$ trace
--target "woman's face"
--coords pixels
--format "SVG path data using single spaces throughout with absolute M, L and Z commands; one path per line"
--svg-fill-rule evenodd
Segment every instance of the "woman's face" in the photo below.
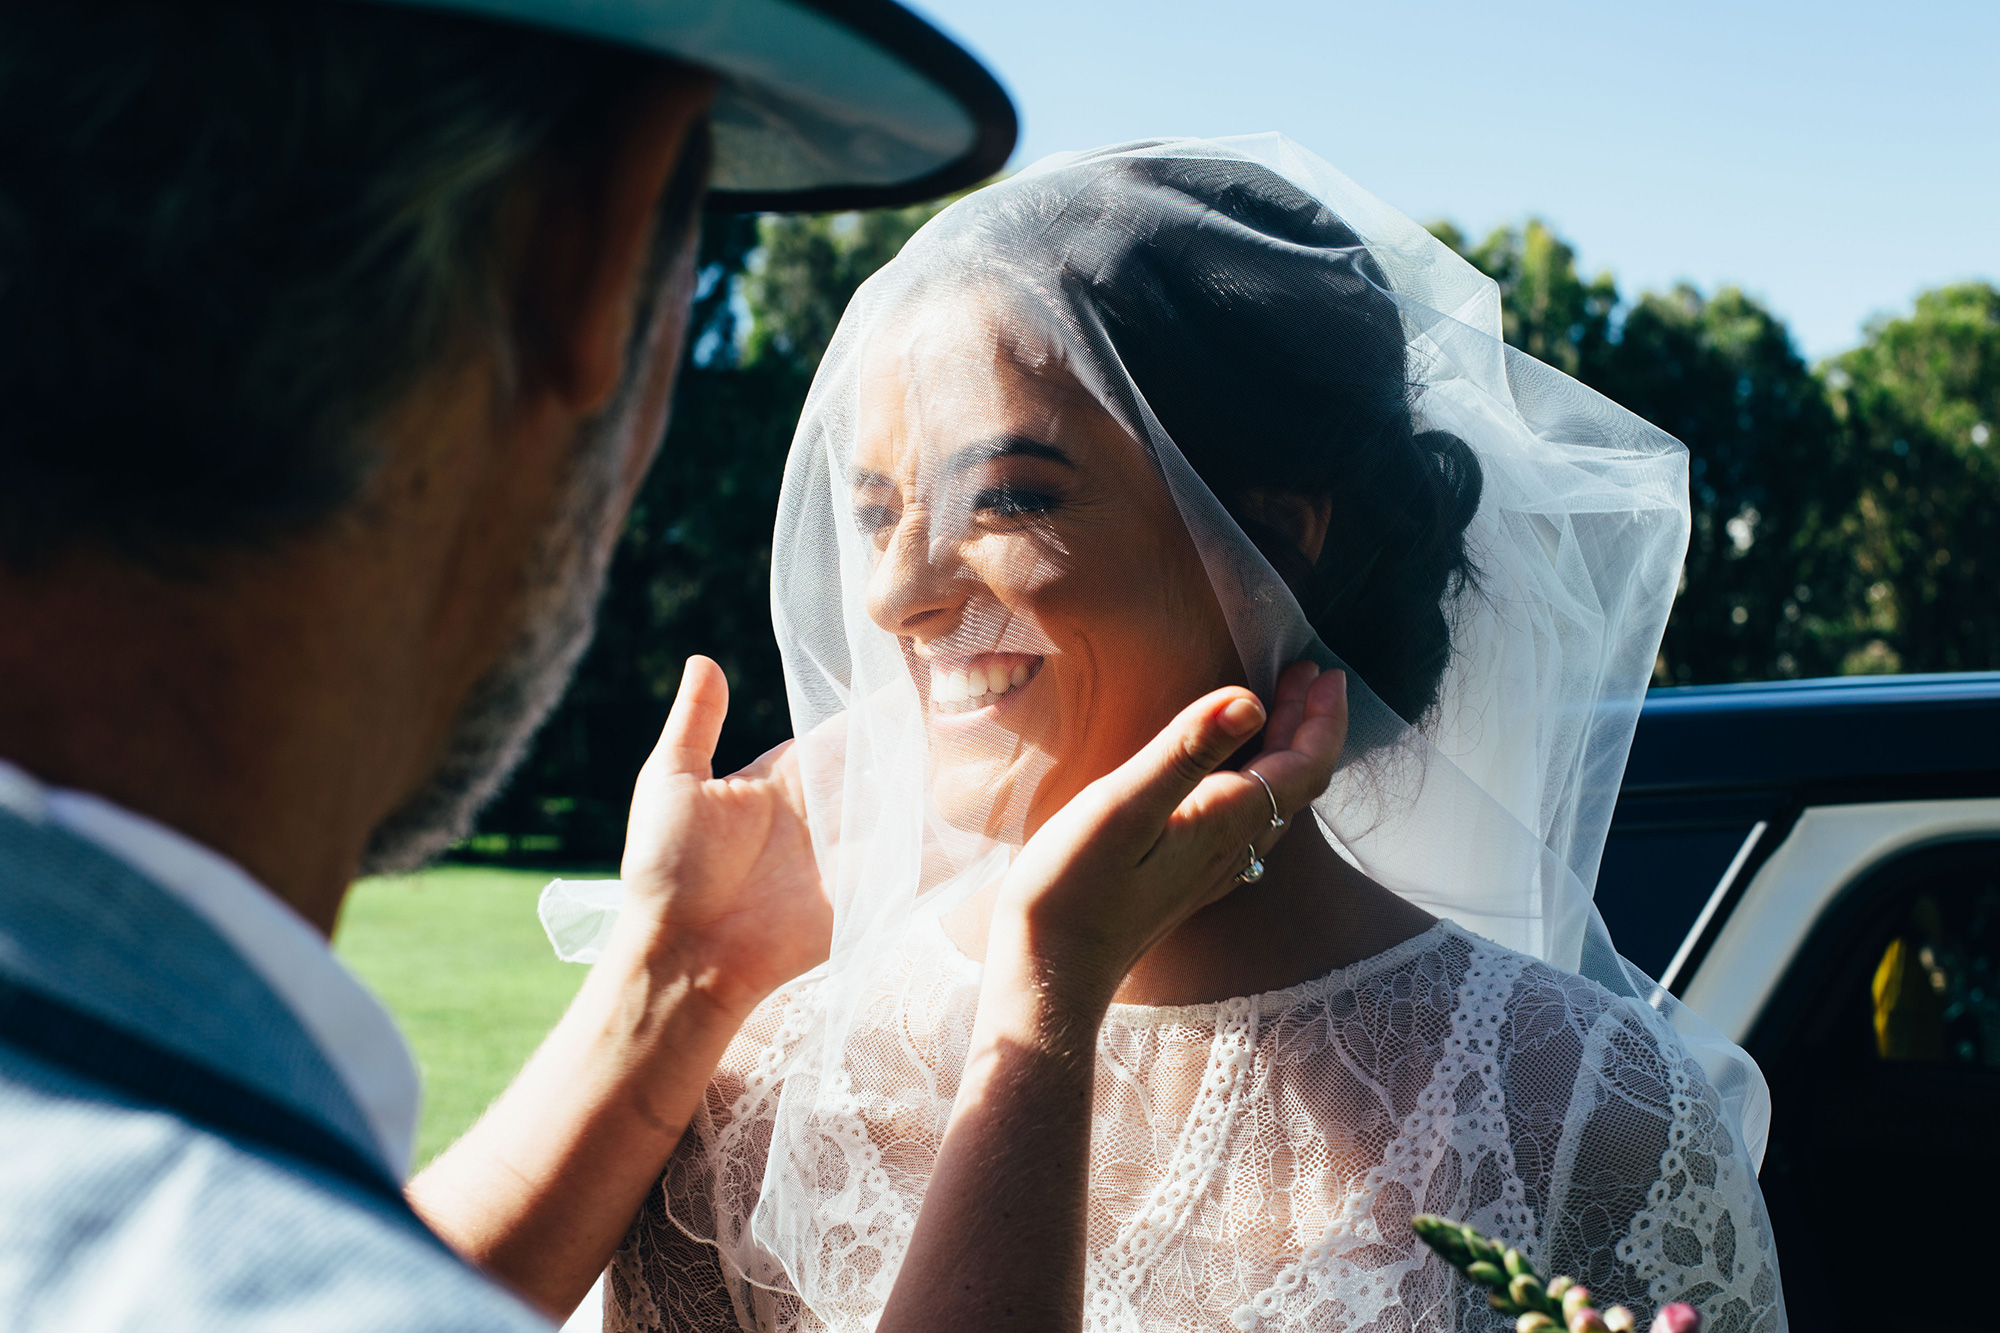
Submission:
M 1086 785 L 1128 759 L 1184 706 L 1210 689 L 1243 682 L 1241 663 L 1198 552 L 1151 456 L 1061 364 L 967 314 L 953 325 L 930 320 L 865 360 L 851 498 L 857 520 L 877 553 L 867 597 L 871 617 L 898 640 L 925 713 L 933 798 L 949 823 L 1012 841 L 1023 839 Z

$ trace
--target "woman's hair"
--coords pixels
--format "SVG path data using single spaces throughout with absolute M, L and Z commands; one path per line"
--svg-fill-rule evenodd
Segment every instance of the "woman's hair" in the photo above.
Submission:
M 1416 725 L 1436 703 L 1452 649 L 1448 602 L 1476 579 L 1464 534 L 1480 502 L 1482 471 L 1472 450 L 1452 433 L 1415 429 L 1403 323 L 1380 269 L 1354 232 L 1317 201 L 1262 167 L 1228 159 L 1115 158 L 1098 163 L 1096 178 L 1080 191 L 1065 188 L 1058 213 L 1026 232 L 1054 250 L 1062 281 L 1097 313 L 1115 354 L 1167 434 L 1289 586 L 1319 637 L 1403 719 Z M 1259 495 L 1275 491 L 1329 504 L 1332 518 L 1316 561 L 1264 518 Z

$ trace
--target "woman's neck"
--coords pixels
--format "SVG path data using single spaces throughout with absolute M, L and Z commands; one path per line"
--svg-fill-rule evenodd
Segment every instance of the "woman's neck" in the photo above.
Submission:
M 1119 1004 L 1172 1005 L 1206 1003 L 1294 986 L 1385 951 L 1431 928 L 1436 919 L 1367 877 L 1334 851 L 1321 835 L 1309 812 L 1303 812 L 1265 858 L 1266 875 L 1196 914 L 1141 959 L 1114 997 Z M 942 923 L 953 943 L 971 958 L 983 959 L 987 924 L 998 884 L 944 917 Z
M 1115 996 L 1117 1002 L 1154 1005 L 1202 1003 L 1290 987 L 1380 953 L 1429 929 L 1436 919 L 1372 880 L 1340 856 L 1323 838 L 1309 812 L 1303 812 L 1265 858 L 1266 875 L 1196 914 L 1139 961 Z

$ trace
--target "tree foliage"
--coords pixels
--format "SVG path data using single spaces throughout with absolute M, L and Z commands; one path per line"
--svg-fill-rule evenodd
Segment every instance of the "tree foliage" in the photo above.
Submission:
M 2000 600 L 1986 590 L 2000 574 L 2000 290 L 1979 282 L 1927 292 L 1908 315 L 1871 324 L 1863 345 L 1816 370 L 1802 361 L 1782 320 L 1737 288 L 1706 295 L 1687 285 L 1626 301 L 1610 274 L 1582 275 L 1573 248 L 1538 219 L 1473 242 L 1447 223 L 1433 230 L 1500 285 L 1506 340 L 1651 420 L 1690 446 L 1694 528 L 1685 574 L 1655 678 L 1664 683 L 1716 682 L 1837 672 L 2000 668 Z M 928 207 L 868 214 L 718 221 L 703 239 L 699 292 L 668 438 L 620 540 L 594 643 L 573 688 L 466 852 L 527 860 L 614 861 L 621 845 L 632 779 L 653 744 L 689 653 L 715 656 L 729 676 L 733 701 L 716 764 L 728 772 L 788 735 L 788 712 L 767 600 L 772 531 L 783 464 L 811 377 L 853 292 L 936 210 Z
M 1833 409 L 1840 420 L 1856 491 L 1854 508 L 1842 517 L 1842 535 L 1853 554 L 1854 600 L 1869 608 L 1869 622 L 1880 644 L 1876 663 L 1862 660 L 1850 665 L 1935 671 L 2000 667 L 2000 599 L 1993 590 L 2000 575 L 2000 384 L 2000 290 L 1987 283 L 1965 283 L 1923 293 L 1909 316 L 1872 323 L 1861 346 L 1836 359 L 1827 376 Z
M 1995 376 L 2000 373 L 2000 295 L 1988 284 L 1968 284 L 1925 294 L 1911 316 L 1872 324 L 1862 346 L 1816 371 L 1802 362 L 1781 319 L 1735 287 L 1706 296 L 1687 284 L 1626 303 L 1608 274 L 1584 281 L 1570 249 L 1538 220 L 1500 229 L 1476 246 L 1448 224 L 1433 229 L 1500 285 L 1507 341 L 1565 370 L 1681 439 L 1690 448 L 1694 527 L 1681 592 L 1669 624 L 1656 678 L 1664 683 L 1703 683 L 1845 672 L 2000 668 L 2000 634 L 1992 598 L 1980 596 L 1976 571 L 1994 569 L 1999 476 L 1988 440 L 1996 428 Z
M 1744 680 L 1825 673 L 1837 666 L 1840 636 L 1828 634 L 1816 609 L 1836 604 L 1844 582 L 1838 550 L 1828 549 L 1825 521 L 1848 504 L 1833 420 L 1818 382 L 1799 357 L 1782 322 L 1735 287 L 1706 298 L 1685 284 L 1668 293 L 1646 295 L 1627 312 L 1592 386 L 1689 444 L 1693 525 L 1682 588 L 1662 648 L 1660 676 L 1671 682 Z

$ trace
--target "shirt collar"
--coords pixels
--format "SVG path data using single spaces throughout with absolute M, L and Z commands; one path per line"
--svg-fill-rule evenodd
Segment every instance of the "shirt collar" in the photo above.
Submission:
M 419 1076 L 409 1050 L 389 1013 L 336 958 L 327 942 L 310 923 L 231 860 L 164 825 L 89 793 L 47 786 L 5 760 L 0 760 L 0 802 L 87 841 L 146 876 L 203 918 L 232 945 L 264 982 L 283 1000 L 332 1065 L 367 1120 L 386 1163 L 400 1177 L 408 1171 L 413 1151 L 420 1104 Z

